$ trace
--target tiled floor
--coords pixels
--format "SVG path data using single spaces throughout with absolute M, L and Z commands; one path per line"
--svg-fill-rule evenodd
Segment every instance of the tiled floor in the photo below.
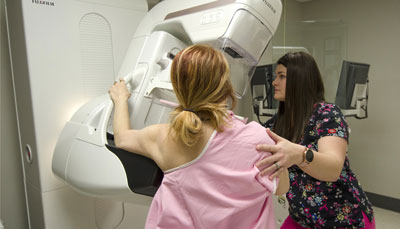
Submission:
M 400 213 L 380 208 L 374 207 L 373 207 L 375 215 L 376 227 L 376 229 L 400 229 Z

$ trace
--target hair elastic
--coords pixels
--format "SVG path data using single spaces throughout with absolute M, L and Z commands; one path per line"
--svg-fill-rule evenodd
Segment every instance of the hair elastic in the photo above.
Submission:
M 188 111 L 193 113 L 196 114 L 196 113 L 193 109 L 187 108 L 183 108 L 183 111 Z

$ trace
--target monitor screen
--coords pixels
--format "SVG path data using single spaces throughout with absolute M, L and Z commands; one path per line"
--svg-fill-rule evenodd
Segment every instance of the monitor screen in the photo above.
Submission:
M 359 63 L 347 61 L 343 61 L 336 97 L 335 102 L 336 106 L 337 105 L 342 109 L 355 109 L 356 92 L 364 89 L 359 88 L 366 88 L 368 80 L 368 74 L 370 65 L 368 64 Z
M 252 78 L 251 83 L 251 90 L 253 99 L 253 103 L 262 100 L 263 107 L 260 108 L 269 109 L 274 109 L 278 107 L 278 102 L 274 98 L 274 90 L 272 84 L 272 82 L 274 79 L 275 64 L 271 64 L 267 65 L 257 66 Z

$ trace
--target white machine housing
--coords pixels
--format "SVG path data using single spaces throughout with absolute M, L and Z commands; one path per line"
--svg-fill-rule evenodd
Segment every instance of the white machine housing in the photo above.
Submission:
M 173 108 L 169 104 L 160 101 L 176 102 L 169 76 L 170 64 L 175 54 L 189 45 L 199 43 L 209 44 L 224 51 L 232 69 L 231 77 L 238 97 L 243 96 L 250 80 L 254 69 L 267 46 L 279 23 L 282 7 L 280 0 L 223 0 L 215 1 L 193 0 L 168 0 L 158 3 L 144 18 L 136 31 L 116 80 L 121 77 L 125 79 L 132 93 L 129 103 L 129 111 L 131 115 L 131 127 L 137 129 L 153 124 L 168 122 L 169 115 Z M 75 189 L 85 194 L 103 198 L 107 197 L 128 201 L 136 201 L 144 197 L 133 193 L 128 181 L 130 176 L 146 176 L 146 174 L 127 174 L 121 161 L 105 145 L 112 144 L 107 136 L 112 134 L 111 118 L 113 105 L 107 93 L 81 107 L 66 124 L 59 138 L 54 152 L 52 168 L 55 174 Z

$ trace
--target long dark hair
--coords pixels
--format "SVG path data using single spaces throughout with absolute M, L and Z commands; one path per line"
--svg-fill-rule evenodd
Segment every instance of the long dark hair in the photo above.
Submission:
M 318 67 L 313 57 L 305 52 L 289 52 L 278 60 L 277 65 L 282 64 L 287 68 L 286 85 L 285 101 L 279 103 L 277 118 L 274 125 L 274 131 L 281 136 L 295 143 L 299 143 L 304 133 L 305 128 L 312 113 L 313 112 L 314 104 L 324 101 L 324 84 Z

